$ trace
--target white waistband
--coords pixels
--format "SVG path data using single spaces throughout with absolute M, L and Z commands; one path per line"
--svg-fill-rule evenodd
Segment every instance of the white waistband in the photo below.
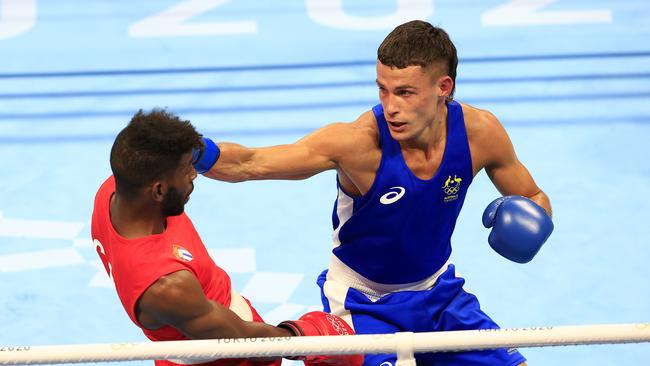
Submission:
M 229 309 L 236 313 L 240 318 L 246 321 L 253 321 L 253 316 L 252 311 L 249 305 L 240 294 L 231 288 L 231 301 L 229 307 Z
M 383 296 L 389 293 L 403 291 L 420 291 L 430 289 L 435 283 L 438 278 L 447 268 L 452 263 L 449 260 L 432 275 L 420 281 L 401 284 L 384 284 L 371 281 L 355 271 L 344 263 L 333 254 L 327 275 L 327 281 L 331 280 L 353 288 L 371 297 L 378 298 Z

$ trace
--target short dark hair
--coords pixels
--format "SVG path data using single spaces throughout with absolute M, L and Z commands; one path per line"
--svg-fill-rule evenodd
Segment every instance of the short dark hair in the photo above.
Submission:
M 447 33 L 441 28 L 436 27 L 427 22 L 419 20 L 414 20 L 398 26 L 387 36 L 378 48 L 378 60 L 384 65 L 401 69 L 410 66 L 420 66 L 425 67 L 440 62 L 447 66 L 447 74 L 455 82 L 450 97 L 454 94 L 458 60 L 456 48 Z
M 199 148 L 202 144 L 201 136 L 189 121 L 182 120 L 164 109 L 157 108 L 147 113 L 140 110 L 134 115 L 129 123 L 117 136 L 112 147 L 110 157 L 110 164 L 116 183 L 116 190 L 121 194 L 132 196 L 141 188 L 173 172 L 177 168 L 183 154 L 191 152 L 193 148 Z

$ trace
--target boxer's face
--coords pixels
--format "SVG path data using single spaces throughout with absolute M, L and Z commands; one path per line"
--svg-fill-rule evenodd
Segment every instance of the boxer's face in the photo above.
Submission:
M 177 168 L 168 180 L 168 188 L 162 202 L 162 212 L 164 216 L 173 216 L 180 215 L 184 210 L 184 205 L 188 202 L 189 197 L 193 190 L 193 180 L 196 178 L 197 174 L 191 163 L 191 152 L 183 155 Z
M 425 133 L 433 124 L 438 113 L 453 85 L 451 78 L 444 73 L 441 66 L 432 65 L 427 67 L 417 66 L 410 66 L 401 69 L 384 65 L 377 61 L 377 84 L 379 88 L 379 95 L 391 135 L 395 140 L 402 141 L 416 139 Z

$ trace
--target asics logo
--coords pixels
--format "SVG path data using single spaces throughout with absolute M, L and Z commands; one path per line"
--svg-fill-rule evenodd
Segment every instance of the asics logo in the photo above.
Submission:
M 402 198 L 405 193 L 405 188 L 397 186 L 396 187 L 392 187 L 389 189 L 393 190 L 397 190 L 395 191 L 391 191 L 387 193 L 380 197 L 380 203 L 387 205 L 391 204 L 397 201 Z

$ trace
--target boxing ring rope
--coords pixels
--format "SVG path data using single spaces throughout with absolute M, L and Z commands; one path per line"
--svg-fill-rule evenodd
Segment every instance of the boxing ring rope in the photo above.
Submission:
M 416 365 L 412 354 L 427 352 L 449 352 L 498 348 L 559 346 L 650 342 L 650 323 L 585 325 L 577 326 L 555 326 L 419 333 L 408 332 L 376 335 L 252 338 L 131 343 L 38 346 L 0 346 L 0 365 L 48 364 L 169 359 L 183 359 L 186 363 L 219 358 L 249 358 L 312 355 L 353 354 L 378 354 L 395 353 L 399 356 L 396 365 Z

